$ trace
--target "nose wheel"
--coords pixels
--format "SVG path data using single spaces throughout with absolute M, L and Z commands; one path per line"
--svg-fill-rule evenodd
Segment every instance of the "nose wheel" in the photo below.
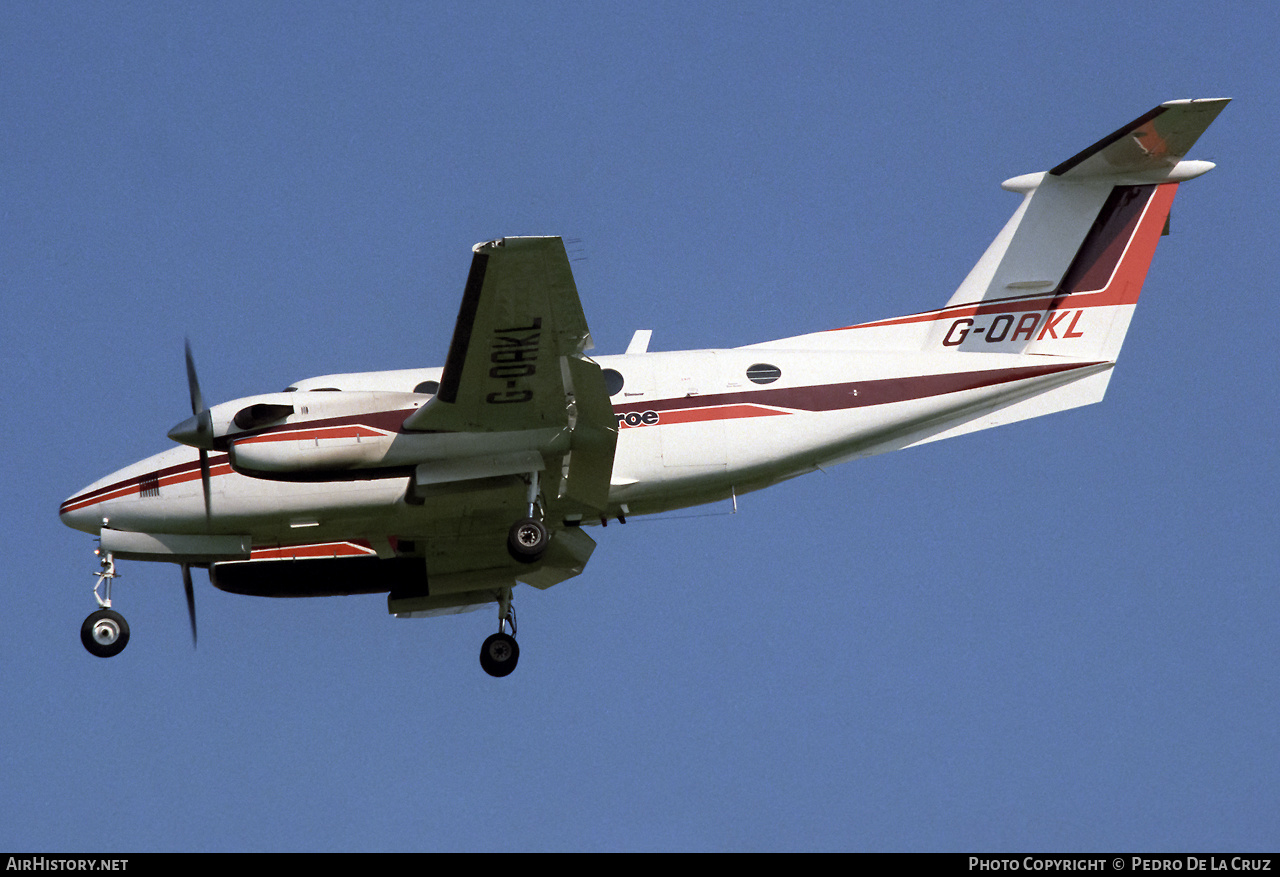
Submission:
M 129 627 L 123 616 L 113 610 L 103 608 L 92 613 L 85 619 L 81 629 L 81 639 L 84 646 L 92 655 L 103 658 L 113 657 L 123 651 L 128 642 L 130 634 Z
M 494 677 L 503 677 L 513 672 L 517 664 L 519 655 L 519 648 L 515 638 L 504 632 L 499 632 L 491 635 L 485 640 L 481 650 L 480 663 L 485 672 Z
M 499 631 L 487 637 L 481 648 L 480 663 L 485 672 L 494 677 L 504 677 L 514 671 L 519 657 L 519 648 L 515 639 L 516 623 L 514 608 L 511 604 L 511 588 L 504 588 L 499 599 Z M 505 632 L 509 626 L 510 633 Z

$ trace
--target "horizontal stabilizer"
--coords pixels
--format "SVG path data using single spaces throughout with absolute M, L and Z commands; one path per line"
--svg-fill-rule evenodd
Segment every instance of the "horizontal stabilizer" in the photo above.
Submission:
M 1110 175 L 1142 174 L 1174 168 L 1227 104 L 1229 99 L 1208 99 L 1178 100 L 1164 103 L 1052 169 L 1049 174 L 1072 179 Z
M 1048 293 L 1058 287 L 1070 266 L 1077 262 L 1083 242 L 1102 218 L 1102 213 L 1116 187 L 1160 186 L 1190 180 L 1213 168 L 1211 162 L 1183 160 L 1186 153 L 1225 106 L 1229 99 L 1177 100 L 1164 103 L 1047 172 L 1027 174 L 1004 181 L 1003 188 L 1024 194 L 1021 205 L 947 303 L 948 307 Z

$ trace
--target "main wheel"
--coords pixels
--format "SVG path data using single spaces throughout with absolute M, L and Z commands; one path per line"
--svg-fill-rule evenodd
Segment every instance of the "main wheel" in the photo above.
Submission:
M 82 643 L 91 654 L 103 658 L 111 657 L 120 653 L 128 643 L 130 632 L 128 624 L 120 614 L 110 609 L 99 609 L 88 616 L 82 625 L 81 634 Z
M 519 655 L 519 647 L 514 638 L 504 632 L 499 632 L 491 635 L 483 643 L 480 655 L 480 663 L 485 672 L 494 677 L 503 677 L 510 674 L 516 667 Z
M 521 563 L 534 563 L 542 557 L 546 550 L 550 540 L 549 533 L 545 525 L 536 519 L 528 518 L 516 522 L 509 531 L 508 550 L 512 557 Z

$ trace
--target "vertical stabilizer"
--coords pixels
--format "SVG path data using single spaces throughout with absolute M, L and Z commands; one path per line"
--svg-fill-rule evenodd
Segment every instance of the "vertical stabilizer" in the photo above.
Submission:
M 1166 102 L 1047 172 L 1025 175 L 1005 181 L 1003 188 L 1023 194 L 1023 202 L 942 310 L 950 318 L 936 321 L 926 345 L 987 352 L 1048 354 L 1115 361 L 1159 238 L 1165 230 L 1177 183 L 1200 176 L 1214 165 L 1182 158 L 1227 103 L 1227 98 Z
M 782 348 L 991 353 L 1067 357 L 1095 363 L 1115 362 L 1159 239 L 1167 231 L 1170 208 L 1179 184 L 1213 169 L 1212 162 L 1185 160 L 1185 154 L 1226 105 L 1229 99 L 1170 100 L 1051 169 L 1006 180 L 1002 188 L 1023 195 L 1018 208 L 943 308 L 754 345 L 759 348 Z

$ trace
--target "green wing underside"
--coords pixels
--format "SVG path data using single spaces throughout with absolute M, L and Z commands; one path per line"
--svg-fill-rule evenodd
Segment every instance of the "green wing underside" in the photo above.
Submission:
M 583 355 L 593 345 L 562 239 L 555 237 L 512 237 L 477 245 L 437 396 L 405 420 L 406 430 L 476 434 L 477 457 L 500 445 L 504 449 L 521 447 L 541 453 L 545 464 L 542 490 L 547 500 L 579 504 L 593 511 L 605 510 L 617 431 L 600 367 Z

